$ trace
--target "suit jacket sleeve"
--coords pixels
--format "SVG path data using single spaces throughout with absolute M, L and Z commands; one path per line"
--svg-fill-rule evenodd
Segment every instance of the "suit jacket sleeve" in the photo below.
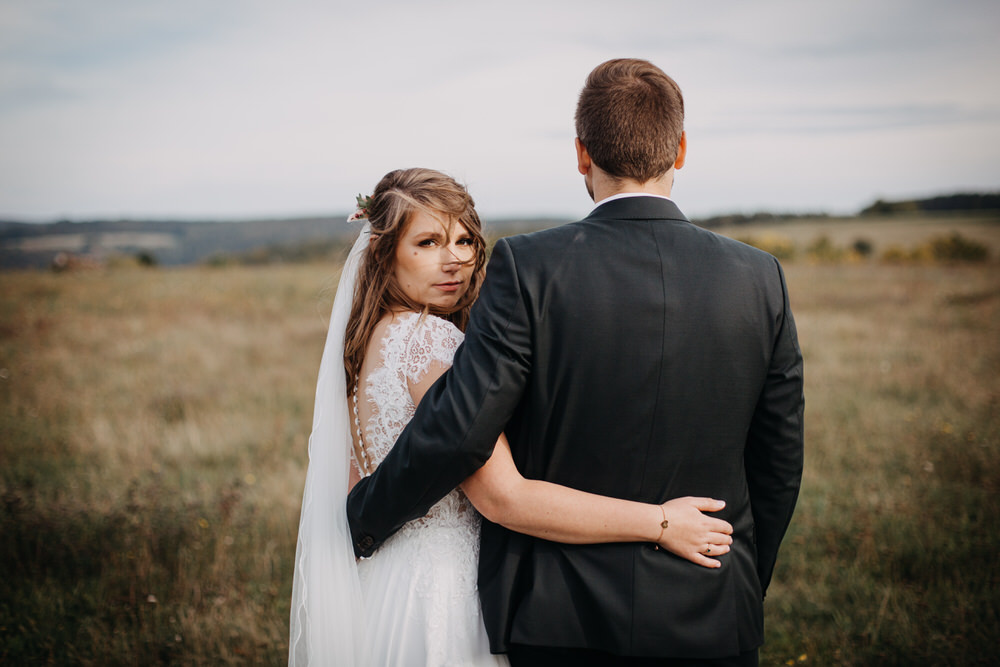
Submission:
M 800 486 L 803 463 L 803 426 L 804 406 L 803 383 L 803 362 L 788 298 L 784 276 L 779 265 L 777 269 L 783 294 L 783 308 L 780 314 L 768 373 L 758 401 L 748 435 L 744 461 L 755 529 L 758 574 L 762 590 L 765 594 L 773 571 L 779 546 L 792 516 Z
M 431 507 L 486 462 L 523 392 L 531 360 L 527 316 L 511 250 L 506 240 L 499 241 L 494 248 L 480 297 L 474 305 L 463 345 L 457 350 L 452 368 L 435 383 L 420 402 L 414 416 L 372 475 L 359 481 L 347 498 L 347 515 L 357 556 L 368 556 L 406 522 L 424 515 Z

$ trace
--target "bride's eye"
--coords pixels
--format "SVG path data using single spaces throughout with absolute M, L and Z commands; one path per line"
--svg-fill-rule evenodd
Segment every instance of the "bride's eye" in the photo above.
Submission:
M 457 240 L 457 244 L 462 245 L 470 246 L 474 245 L 474 239 L 470 236 L 465 236 Z

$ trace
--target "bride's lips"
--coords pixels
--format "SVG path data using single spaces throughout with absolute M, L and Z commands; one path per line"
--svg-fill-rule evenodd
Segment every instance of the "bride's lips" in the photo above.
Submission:
M 445 292 L 455 292 L 459 289 L 462 284 L 462 281 L 456 281 L 452 282 L 445 282 L 436 284 L 433 286 Z

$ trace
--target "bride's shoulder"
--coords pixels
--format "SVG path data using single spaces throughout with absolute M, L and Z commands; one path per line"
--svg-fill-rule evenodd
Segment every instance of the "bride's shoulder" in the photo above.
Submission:
M 417 313 L 405 313 L 397 316 L 394 322 L 395 330 L 389 336 L 397 343 L 393 346 L 399 351 L 405 374 L 411 379 L 420 379 L 434 363 L 446 366 L 451 364 L 455 351 L 464 339 L 463 333 L 451 322 L 433 315 Z
M 464 334 L 455 324 L 450 321 L 438 316 L 427 314 L 422 317 L 430 330 L 446 336 L 460 339 L 464 338 Z
M 396 328 L 403 337 L 410 338 L 414 337 L 434 339 L 449 339 L 454 338 L 460 341 L 464 338 L 464 334 L 450 321 L 438 316 L 425 313 L 409 312 L 394 315 L 391 327 Z

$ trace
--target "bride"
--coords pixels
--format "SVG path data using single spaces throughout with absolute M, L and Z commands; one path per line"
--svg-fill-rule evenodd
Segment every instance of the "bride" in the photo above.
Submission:
M 569 543 L 648 541 L 707 568 L 722 564 L 701 554 L 709 544 L 713 556 L 728 553 L 732 526 L 701 512 L 722 510 L 722 501 L 705 498 L 679 498 L 657 505 L 607 498 L 520 476 L 503 436 L 482 468 L 422 516 L 406 524 L 370 558 L 356 561 L 346 520 L 345 499 L 349 488 L 384 459 L 430 385 L 448 369 L 485 272 L 486 249 L 480 222 L 467 191 L 447 175 L 426 168 L 391 171 L 379 183 L 370 199 L 360 198 L 356 217 L 367 220 L 342 270 L 319 375 L 297 547 L 290 628 L 289 665 L 507 665 L 506 657 L 490 654 L 476 588 L 480 517 L 540 538 Z

